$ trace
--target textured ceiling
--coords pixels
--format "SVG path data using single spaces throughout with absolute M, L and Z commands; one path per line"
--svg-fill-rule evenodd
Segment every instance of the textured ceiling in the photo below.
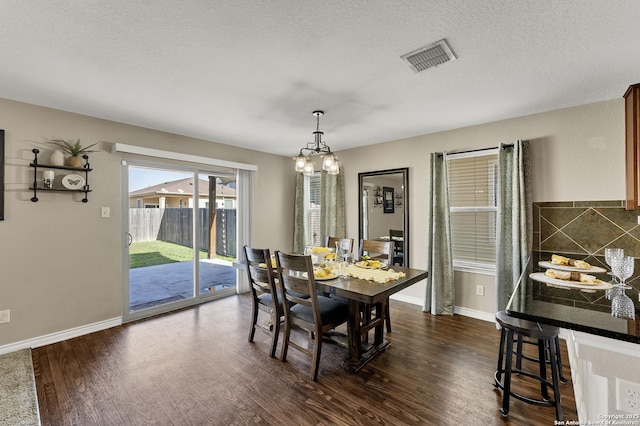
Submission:
M 136 125 L 284 155 L 294 155 L 304 143 L 311 141 L 316 122 L 311 111 L 322 108 L 326 113 L 319 123 L 325 140 L 334 151 L 604 100 L 621 98 L 628 85 L 640 82 L 640 0 L 522 0 L 518 1 L 368 0 L 136 0 L 1 0 L 0 5 L 0 97 L 12 99 Z M 421 73 L 413 73 L 399 57 L 404 54 L 446 37 L 458 59 Z M 68 135 L 41 135 L 75 138 L 72 128 Z

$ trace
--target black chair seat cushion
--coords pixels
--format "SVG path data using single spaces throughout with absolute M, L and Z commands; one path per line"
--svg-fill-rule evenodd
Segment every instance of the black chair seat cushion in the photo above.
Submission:
M 322 296 L 318 296 L 319 307 L 322 323 L 327 324 L 331 323 L 337 325 L 346 322 L 348 318 L 348 304 L 335 299 Z M 291 313 L 297 317 L 309 322 L 313 322 L 313 309 L 310 307 L 299 304 L 291 307 Z
M 268 293 L 264 293 L 259 295 L 258 296 L 259 303 L 260 303 L 269 307 L 273 307 L 273 299 L 272 294 Z

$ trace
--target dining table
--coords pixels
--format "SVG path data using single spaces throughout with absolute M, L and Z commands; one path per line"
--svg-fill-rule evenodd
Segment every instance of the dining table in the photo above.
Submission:
M 316 285 L 320 291 L 348 300 L 349 312 L 347 324 L 348 357 L 343 364 L 346 369 L 356 372 L 388 347 L 390 342 L 384 338 L 386 305 L 390 296 L 427 278 L 429 273 L 424 270 L 403 267 L 393 266 L 392 271 L 397 278 L 382 282 L 377 282 L 372 279 L 360 278 L 353 276 L 346 278 L 337 277 L 329 280 L 316 280 Z M 374 317 L 370 319 L 366 317 L 369 311 L 368 307 L 373 307 Z M 372 342 L 367 338 L 370 330 L 374 330 L 374 337 Z M 354 264 L 349 268 L 358 268 Z

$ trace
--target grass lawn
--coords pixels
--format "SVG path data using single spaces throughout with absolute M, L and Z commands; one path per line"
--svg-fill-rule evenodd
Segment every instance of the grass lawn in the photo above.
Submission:
M 131 244 L 129 248 L 130 268 L 136 268 L 184 261 L 193 260 L 193 249 L 188 247 L 177 244 L 161 241 L 151 241 L 147 242 L 136 242 Z M 207 259 L 207 252 L 200 249 L 199 256 L 200 259 Z M 223 256 L 217 257 L 228 260 L 236 260 Z

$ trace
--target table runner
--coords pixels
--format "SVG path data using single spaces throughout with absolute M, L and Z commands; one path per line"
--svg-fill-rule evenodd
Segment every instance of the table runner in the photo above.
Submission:
M 349 275 L 356 278 L 368 280 L 373 281 L 379 283 L 386 283 L 390 281 L 396 280 L 400 278 L 405 276 L 406 274 L 402 272 L 397 272 L 392 269 L 387 270 L 375 269 L 368 269 L 364 268 L 354 265 L 349 265 L 348 269 Z

